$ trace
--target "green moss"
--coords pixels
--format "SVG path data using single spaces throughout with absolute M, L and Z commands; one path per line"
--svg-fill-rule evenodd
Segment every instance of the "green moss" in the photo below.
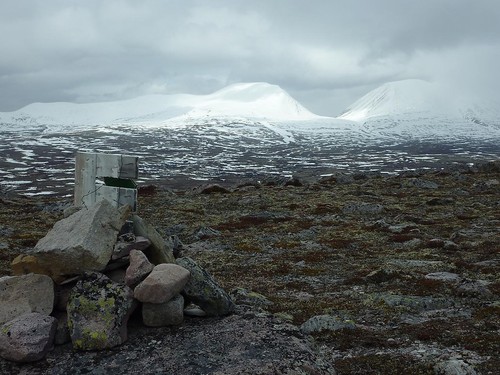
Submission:
M 3 335 L 7 335 L 10 330 L 10 325 L 6 324 L 5 323 L 2 327 L 1 332 Z
M 89 350 L 102 349 L 108 347 L 108 337 L 106 333 L 102 331 L 93 331 L 87 328 L 82 331 L 81 338 L 73 341 L 73 345 L 75 349 L 84 350 Z

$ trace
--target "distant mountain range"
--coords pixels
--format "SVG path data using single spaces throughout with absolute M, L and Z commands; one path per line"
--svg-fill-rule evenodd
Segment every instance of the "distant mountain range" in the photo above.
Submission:
M 175 94 L 171 95 L 150 95 L 122 101 L 79 104 L 62 102 L 52 103 L 33 103 L 16 111 L 0 113 L 0 127 L 16 125 L 20 128 L 39 125 L 51 128 L 73 130 L 83 127 L 127 125 L 144 125 L 165 126 L 183 124 L 194 124 L 227 123 L 238 121 L 267 123 L 285 128 L 290 131 L 307 129 L 313 131 L 320 129 L 351 131 L 353 136 L 357 134 L 372 137 L 395 137 L 424 138 L 456 136 L 478 138 L 500 138 L 500 108 L 482 103 L 451 103 L 436 85 L 422 80 L 405 80 L 385 84 L 365 95 L 350 106 L 337 118 L 319 116 L 309 111 L 280 87 L 266 83 L 242 83 L 234 84 L 208 95 Z
M 245 177 L 290 176 L 296 173 L 311 176 L 327 175 L 339 170 L 355 170 L 393 172 L 448 163 L 497 159 L 500 155 L 500 119 L 493 106 L 451 105 L 434 85 L 421 81 L 411 80 L 385 84 L 359 99 L 337 118 L 320 116 L 310 112 L 279 87 L 265 83 L 235 84 L 208 95 L 151 95 L 123 101 L 84 104 L 64 103 L 35 103 L 13 112 L 0 113 L 0 185 L 27 195 L 66 194 L 71 190 L 74 179 L 74 155 L 76 151 L 125 153 L 140 156 L 141 182 L 181 184 L 185 181 L 205 181 L 210 180 L 233 181 Z
M 128 100 L 108 102 L 78 104 L 65 102 L 47 103 L 34 103 L 13 112 L 0 113 L 0 121 L 6 123 L 18 123 L 70 125 L 99 125 L 140 122 L 160 122 L 179 117 L 179 120 L 186 119 L 210 117 L 228 117 L 262 119 L 274 121 L 301 120 L 310 120 L 318 117 L 306 109 L 278 86 L 265 83 L 241 83 L 232 85 L 208 95 L 173 94 L 169 95 L 148 95 Z

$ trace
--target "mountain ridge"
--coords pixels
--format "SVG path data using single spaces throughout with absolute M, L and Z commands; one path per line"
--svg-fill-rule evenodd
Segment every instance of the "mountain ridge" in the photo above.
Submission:
M 124 121 L 139 121 L 143 118 L 156 121 L 164 121 L 184 115 L 190 118 L 195 117 L 218 116 L 235 116 L 276 120 L 306 120 L 320 117 L 309 111 L 278 86 L 260 82 L 233 84 L 211 94 L 205 95 L 181 94 L 148 95 L 126 100 L 90 103 L 52 102 L 54 103 L 33 103 L 15 111 L 0 113 L 0 120 L 9 123 L 15 123 L 28 121 L 32 123 L 62 125 L 117 123 Z
M 292 133 L 303 132 L 335 135 L 339 137 L 382 139 L 423 139 L 464 138 L 487 139 L 500 138 L 500 111 L 493 105 L 482 103 L 475 105 L 465 102 L 459 104 L 450 102 L 441 87 L 433 83 L 414 79 L 386 83 L 371 91 L 356 101 L 337 117 L 319 116 L 309 111 L 279 86 L 263 82 L 233 84 L 207 95 L 178 94 L 150 95 L 119 101 L 79 104 L 66 102 L 46 103 L 33 103 L 16 111 L 0 113 L 0 128 L 8 131 L 27 130 L 37 126 L 45 127 L 45 132 L 70 131 L 106 127 L 119 131 L 117 127 L 136 126 L 179 128 L 192 125 L 201 125 L 213 128 L 217 125 L 223 133 L 231 130 L 231 124 L 243 123 L 249 126 L 266 126 L 290 142 L 295 138 Z

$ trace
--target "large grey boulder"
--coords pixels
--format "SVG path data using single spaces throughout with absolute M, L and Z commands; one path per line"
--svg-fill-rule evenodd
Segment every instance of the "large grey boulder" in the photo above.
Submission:
M 183 321 L 184 299 L 180 294 L 167 302 L 161 304 L 143 303 L 142 308 L 142 312 L 143 322 L 146 326 L 155 327 L 169 326 L 182 324 Z
M 170 243 L 166 242 L 156 230 L 155 228 L 137 215 L 133 215 L 132 219 L 134 227 L 134 231 L 135 235 L 145 237 L 151 241 L 151 245 L 146 249 L 144 251 L 150 262 L 156 265 L 163 263 L 174 263 L 173 249 Z
M 107 200 L 103 200 L 88 208 L 84 208 L 70 216 L 57 222 L 47 235 L 38 242 L 33 250 L 26 254 L 19 255 L 12 263 L 12 267 L 15 274 L 22 274 L 31 272 L 49 275 L 56 281 L 62 280 L 68 275 L 82 274 L 87 271 L 103 271 L 111 257 L 118 233 L 130 212 L 130 207 L 126 206 L 119 209 L 115 208 Z
M 82 350 L 97 350 L 111 348 L 121 344 L 127 340 L 127 322 L 135 307 L 132 290 L 128 286 L 117 284 L 102 274 L 94 272 L 85 274 L 73 289 L 67 306 L 68 322 L 72 344 L 75 349 Z
M 4 324 L 0 328 L 0 356 L 10 361 L 23 362 L 30 362 L 39 360 L 43 358 L 53 346 L 57 323 L 56 318 L 35 312 L 24 314 Z
M 230 297 L 223 288 L 221 288 L 211 275 L 193 260 L 187 257 L 176 259 L 177 264 L 187 269 L 191 274 L 190 280 L 184 288 L 183 293 L 188 300 L 196 304 L 210 316 L 220 316 L 229 314 L 234 311 L 234 304 Z
M 19 276 L 6 276 L 0 278 L 0 325 L 26 313 L 34 312 L 38 312 L 46 315 L 50 315 L 54 307 L 54 284 L 51 278 L 45 275 L 35 274 L 31 274 Z
M 179 265 L 173 264 L 158 264 L 153 270 L 134 290 L 134 297 L 141 302 L 161 304 L 168 301 L 181 292 L 188 281 L 190 277 L 189 271 Z

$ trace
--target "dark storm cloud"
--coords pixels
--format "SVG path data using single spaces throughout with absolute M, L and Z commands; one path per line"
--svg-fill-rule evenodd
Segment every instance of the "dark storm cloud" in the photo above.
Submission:
M 360 95 L 386 81 L 408 78 L 439 80 L 482 95 L 495 95 L 499 80 L 496 66 L 500 48 L 500 1 L 428 0 L 416 1 L 394 0 L 309 1 L 291 0 L 242 1 L 228 0 L 201 1 L 193 0 L 151 1 L 2 0 L 0 4 L 0 110 L 12 110 L 34 101 L 93 101 L 126 98 L 144 94 L 181 92 L 206 93 L 238 81 L 266 81 L 280 85 L 311 109 L 322 114 L 335 115 Z

